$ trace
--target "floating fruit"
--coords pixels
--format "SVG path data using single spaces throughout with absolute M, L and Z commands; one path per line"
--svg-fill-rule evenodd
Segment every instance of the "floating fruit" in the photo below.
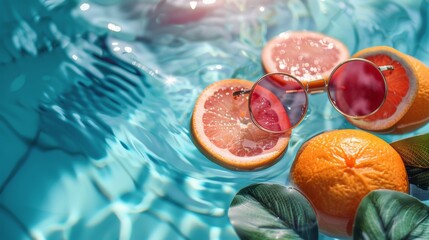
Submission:
M 223 166 L 236 170 L 254 170 L 269 166 L 276 162 L 282 156 L 286 149 L 289 141 L 289 134 L 276 134 L 268 133 L 259 129 L 251 120 L 249 112 L 248 99 L 248 95 L 242 94 L 234 96 L 233 93 L 242 90 L 251 88 L 253 83 L 247 80 L 231 79 L 226 79 L 210 85 L 202 92 L 196 102 L 191 121 L 191 131 L 194 141 L 201 151 L 210 159 Z M 284 124 L 284 122 L 279 120 L 279 115 L 286 115 L 278 111 L 284 111 L 284 109 L 273 109 L 267 108 L 271 115 L 270 124 Z M 276 98 L 266 98 L 258 100 L 265 104 L 270 105 L 270 102 L 278 100 Z
M 291 181 L 309 199 L 316 211 L 320 230 L 330 236 L 339 237 L 350 236 L 352 230 L 355 214 L 360 201 L 371 191 L 377 189 L 389 189 L 407 193 L 410 189 L 404 164 L 400 156 L 388 143 L 374 135 L 361 130 L 349 130 L 345 129 L 326 132 L 316 136 L 305 143 L 298 152 L 290 172 Z
M 385 46 L 377 46 L 364 49 L 356 53 L 353 57 L 365 58 L 379 66 L 386 65 L 392 65 L 394 70 L 383 71 L 387 82 L 388 91 L 385 102 L 376 113 L 368 117 L 361 119 L 347 119 L 354 125 L 365 130 L 376 131 L 406 132 L 414 130 L 426 123 L 429 119 L 429 68 L 422 62 L 393 48 Z
M 283 72 L 291 74 L 302 80 L 319 79 L 323 78 L 327 80 L 332 70 L 340 63 L 348 59 L 350 55 L 348 49 L 341 41 L 318 32 L 304 31 L 288 31 L 280 34 L 269 41 L 264 47 L 261 54 L 262 62 L 265 71 L 269 73 L 276 72 Z

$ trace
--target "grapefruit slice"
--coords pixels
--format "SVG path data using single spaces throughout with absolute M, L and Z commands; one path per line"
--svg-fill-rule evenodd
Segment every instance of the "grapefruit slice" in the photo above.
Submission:
M 274 134 L 263 131 L 252 122 L 250 117 L 248 103 L 248 95 L 243 95 L 233 96 L 233 92 L 251 88 L 253 83 L 247 80 L 231 79 L 227 79 L 212 84 L 205 89 L 200 95 L 196 102 L 191 119 L 191 134 L 196 145 L 208 158 L 221 165 L 230 169 L 237 170 L 255 170 L 270 166 L 280 159 L 283 155 L 287 147 L 291 133 L 281 134 Z M 276 101 L 276 98 L 266 97 L 267 98 L 257 100 L 265 104 L 271 116 L 267 121 L 273 121 L 269 124 L 283 124 L 278 122 L 280 118 L 274 115 L 283 115 L 282 110 L 270 108 L 272 101 Z
M 429 117 L 429 70 L 422 62 L 393 48 L 385 46 L 377 46 L 364 49 L 356 53 L 353 57 L 365 58 L 379 66 L 388 65 L 393 65 L 394 70 L 382 71 L 385 77 L 387 82 L 388 91 L 385 102 L 376 113 L 368 117 L 361 119 L 347 119 L 354 125 L 365 130 L 389 132 L 408 131 L 412 130 L 428 121 Z
M 264 68 L 267 73 L 278 72 L 283 72 L 291 74 L 295 76 L 302 81 L 317 79 L 323 79 L 327 80 L 332 70 L 340 63 L 348 59 L 350 55 L 346 46 L 340 41 L 336 39 L 317 32 L 305 31 L 288 31 L 280 34 L 269 41 L 264 47 L 261 54 L 262 63 Z

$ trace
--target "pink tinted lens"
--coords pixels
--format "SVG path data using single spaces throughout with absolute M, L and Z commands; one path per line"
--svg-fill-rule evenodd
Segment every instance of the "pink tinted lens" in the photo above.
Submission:
M 253 120 L 259 127 L 266 131 L 278 133 L 287 131 L 299 123 L 306 113 L 307 105 L 307 95 L 301 84 L 294 78 L 288 75 L 280 73 L 276 73 L 263 76 L 255 85 L 252 90 L 249 101 L 250 112 Z
M 384 78 L 377 66 L 367 61 L 355 59 L 344 63 L 337 68 L 331 76 L 328 85 L 328 93 L 334 106 L 343 114 L 353 117 L 362 117 L 367 116 L 377 111 L 384 101 L 387 91 Z

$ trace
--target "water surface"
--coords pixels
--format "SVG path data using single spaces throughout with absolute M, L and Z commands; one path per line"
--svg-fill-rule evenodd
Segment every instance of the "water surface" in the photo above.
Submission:
M 258 172 L 236 172 L 225 169 L 206 159 L 192 143 L 189 132 L 189 122 L 194 103 L 199 94 L 207 85 L 225 78 L 240 78 L 256 81 L 263 73 L 260 61 L 260 52 L 266 41 L 285 30 L 314 30 L 337 38 L 345 43 L 352 53 L 369 46 L 388 44 L 429 64 L 428 2 L 423 0 L 393 1 L 367 0 L 363 1 L 299 0 L 280 1 L 232 0 L 193 1 L 183 0 L 148 1 L 126 0 L 63 1 L 1 0 L 0 22 L 3 27 L 0 33 L 0 142 L 0 218 L 2 239 L 237 239 L 227 217 L 227 209 L 236 191 L 250 183 L 267 181 L 285 183 L 296 151 L 303 142 L 322 131 L 341 128 L 353 128 L 330 105 L 325 95 L 310 96 L 310 110 L 304 122 L 294 131 L 287 153 L 276 165 Z M 379 135 L 389 141 L 429 131 L 429 125 L 404 135 Z

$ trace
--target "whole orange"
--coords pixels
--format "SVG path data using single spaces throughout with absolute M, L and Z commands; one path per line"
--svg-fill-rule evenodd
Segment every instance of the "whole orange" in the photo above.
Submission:
M 360 202 L 366 194 L 375 189 L 389 189 L 408 193 L 409 187 L 407 175 L 404 164 L 400 156 L 387 142 L 376 136 L 361 130 L 344 129 L 326 132 L 316 136 L 305 143 L 300 149 L 292 166 L 290 174 L 291 180 L 306 196 L 312 204 L 316 211 L 320 230 L 325 234 L 336 237 L 346 237 L 351 235 L 355 213 Z

